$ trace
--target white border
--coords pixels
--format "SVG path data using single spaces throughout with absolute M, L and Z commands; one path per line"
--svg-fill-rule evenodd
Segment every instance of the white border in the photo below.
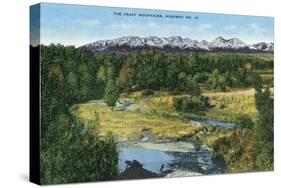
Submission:
M 1 52 L 0 65 L 0 149 L 0 187 L 38 187 L 28 182 L 29 126 L 29 116 L 28 112 L 29 100 L 29 69 L 28 65 L 29 53 L 28 47 L 29 43 L 29 5 L 40 2 L 36 0 L 11 0 L 1 2 L 0 11 L 1 16 L 0 43 Z M 277 187 L 280 182 L 280 166 L 281 126 L 280 128 L 281 117 L 278 112 L 281 112 L 280 89 L 281 80 L 280 59 L 281 53 L 280 49 L 281 25 L 280 6 L 277 0 L 184 0 L 82 0 L 46 0 L 43 2 L 54 2 L 65 3 L 124 7 L 156 9 L 186 11 L 218 13 L 246 15 L 271 16 L 275 16 L 275 144 L 275 171 L 264 173 L 253 173 L 230 175 L 222 175 L 198 177 L 175 178 L 167 179 L 147 180 L 92 183 L 62 185 L 61 187 L 96 187 L 100 188 L 111 187 L 120 187 L 124 188 L 139 187 L 159 187 L 163 188 L 180 187 L 209 187 L 237 188 L 244 187 Z

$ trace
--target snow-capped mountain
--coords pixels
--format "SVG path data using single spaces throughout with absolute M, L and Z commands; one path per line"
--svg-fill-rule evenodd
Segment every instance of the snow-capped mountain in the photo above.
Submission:
M 244 42 L 237 38 L 225 39 L 221 36 L 217 38 L 210 42 L 205 40 L 199 41 L 188 38 L 183 38 L 179 36 L 166 37 L 160 38 L 155 36 L 151 36 L 142 38 L 137 36 L 130 36 L 128 37 L 123 37 L 110 40 L 99 40 L 95 42 L 87 44 L 81 47 L 94 52 L 127 52 L 140 49 L 146 48 L 150 48 L 165 52 L 175 51 L 178 52 L 201 51 L 236 51 L 249 52 L 253 51 L 266 52 L 273 52 L 274 48 L 274 44 L 262 42 L 250 45 L 248 45 Z
M 163 40 L 160 38 L 152 36 L 148 37 L 142 39 L 145 45 L 155 47 L 163 47 L 167 41 Z
M 214 48 L 212 49 L 216 48 L 229 49 L 236 49 L 243 48 L 247 47 L 247 44 L 239 39 L 237 38 L 227 39 L 229 40 L 222 38 L 224 37 L 218 37 L 209 44 L 209 48 Z
M 264 52 L 268 51 L 272 51 L 273 53 L 274 49 L 274 44 L 272 43 L 259 42 L 261 43 L 252 44 L 254 45 L 249 45 L 250 50 L 251 49 L 255 49 L 259 51 L 266 51 Z

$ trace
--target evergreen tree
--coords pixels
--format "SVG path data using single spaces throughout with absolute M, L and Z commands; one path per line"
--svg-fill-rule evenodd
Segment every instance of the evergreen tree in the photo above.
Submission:
M 119 97 L 119 88 L 115 81 L 114 82 L 111 78 L 107 83 L 105 90 L 105 93 L 103 98 L 105 103 L 109 106 L 110 106 L 113 111 L 113 107 L 117 104 L 116 103 Z
M 271 97 L 271 93 L 269 89 L 270 88 L 266 88 L 263 92 L 262 89 L 257 90 L 256 97 L 255 95 L 256 101 L 256 105 L 259 113 L 259 117 L 254 129 L 254 132 L 256 144 L 256 165 L 258 169 L 263 170 L 272 170 L 273 168 L 274 146 L 274 127 L 273 118 L 273 100 Z

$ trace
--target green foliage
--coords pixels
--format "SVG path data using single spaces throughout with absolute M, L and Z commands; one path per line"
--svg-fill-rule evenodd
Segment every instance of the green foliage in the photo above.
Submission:
M 251 118 L 246 115 L 242 115 L 238 117 L 237 120 L 237 125 L 240 127 L 238 128 L 245 129 L 252 129 L 252 128 L 254 124 Z
M 82 182 L 100 180 L 108 180 L 112 179 L 118 175 L 118 153 L 116 148 L 116 144 L 112 136 L 109 136 L 104 139 L 97 136 L 99 124 L 98 118 L 94 121 L 83 122 L 73 118 L 69 115 L 58 115 L 58 121 L 50 123 L 57 125 L 57 134 L 51 136 L 56 137 L 56 142 L 41 153 L 41 173 L 42 177 L 41 180 L 42 184 L 55 184 L 59 183 Z
M 232 163 L 236 162 L 237 158 L 241 156 L 243 147 L 240 144 L 239 138 L 232 136 L 230 137 L 223 137 L 218 139 L 214 142 L 212 146 L 213 150 L 213 157 L 216 159 L 218 156 L 223 155 L 227 163 L 233 162 Z M 231 149 L 235 148 L 235 151 L 231 151 L 230 153 L 230 147 Z
M 224 91 L 228 88 L 242 88 L 253 87 L 261 83 L 261 78 L 257 73 L 247 70 L 243 68 L 239 68 L 237 72 L 229 71 L 229 70 L 224 73 L 222 73 L 217 69 L 214 70 L 209 76 L 207 82 L 207 88 L 212 89 L 214 89 Z
M 271 97 L 271 93 L 269 89 L 260 89 L 258 85 L 255 96 L 256 102 L 256 106 L 258 110 L 258 117 L 257 122 L 253 122 L 250 117 L 245 115 L 238 117 L 236 122 L 239 127 L 234 133 L 234 134 L 228 137 L 223 137 L 218 139 L 214 142 L 212 146 L 213 150 L 213 155 L 215 159 L 219 159 L 224 161 L 228 167 L 229 171 L 237 172 L 255 170 L 273 170 L 274 158 L 273 125 L 273 100 Z M 245 129 L 248 129 L 247 134 L 243 134 Z
M 120 94 L 118 85 L 112 80 L 109 80 L 107 83 L 105 90 L 105 93 L 103 99 L 105 103 L 109 106 L 113 108 L 115 105 L 118 99 Z
M 118 157 L 117 146 L 112 136 L 106 136 L 102 138 L 98 135 L 99 119 L 97 116 L 95 121 L 87 122 L 83 122 L 70 115 L 68 110 L 73 104 L 101 97 L 105 80 L 99 80 L 97 77 L 97 72 L 103 63 L 91 53 L 79 48 L 69 47 L 64 47 L 60 45 L 52 45 L 48 46 L 41 46 L 41 143 L 40 147 L 41 167 L 41 184 L 66 183 L 84 181 L 106 180 L 113 179 L 118 175 Z
M 186 96 L 184 97 L 175 97 L 174 100 L 174 105 L 176 110 L 182 112 L 194 113 L 199 112 L 206 111 L 210 106 L 209 102 L 209 98 L 204 96 Z
M 227 171 L 230 172 L 242 172 L 253 171 L 254 167 L 254 156 L 252 140 L 251 134 L 249 132 L 249 136 L 245 137 L 244 138 L 243 134 L 241 130 L 236 130 L 234 133 L 229 136 L 221 137 L 217 139 L 212 143 L 212 147 L 213 151 L 212 154 L 214 159 L 218 162 L 222 163 L 227 167 Z
M 154 91 L 150 89 L 144 89 L 142 92 L 142 96 L 147 96 L 155 94 L 154 93 Z
M 151 89 L 155 90 L 164 89 L 174 93 L 182 93 L 182 92 L 196 95 L 200 94 L 199 83 L 209 89 L 224 90 L 231 88 L 249 88 L 261 83 L 261 78 L 257 72 L 257 70 L 266 70 L 273 67 L 273 62 L 254 57 L 237 54 L 206 54 L 181 56 L 177 55 L 167 55 L 155 53 L 151 53 L 150 51 L 142 51 L 141 53 L 137 53 L 132 56 L 127 57 L 127 61 L 124 65 L 120 79 L 122 84 L 128 83 L 128 87 L 136 86 L 140 89 Z
M 104 89 L 108 80 L 113 79 L 120 85 L 121 89 L 128 90 L 135 88 L 142 90 L 147 89 L 157 90 L 164 89 L 174 93 L 188 93 L 194 95 L 200 94 L 200 84 L 209 89 L 221 90 L 223 91 L 230 88 L 246 88 L 255 86 L 263 82 L 258 73 L 264 70 L 272 70 L 273 66 L 273 62 L 266 59 L 248 55 L 238 54 L 211 54 L 185 55 L 178 55 L 160 54 L 150 50 L 145 50 L 127 55 L 111 54 L 92 54 L 82 49 L 76 49 L 72 47 L 65 47 L 58 45 L 43 46 L 43 61 L 47 61 L 51 64 L 61 68 L 64 78 L 68 76 L 64 73 L 74 72 L 78 77 L 83 76 L 82 83 L 78 78 L 77 82 L 79 89 L 78 100 L 86 100 L 91 97 L 85 95 L 86 93 L 94 95 L 90 98 L 101 98 L 104 94 Z M 86 87 L 92 92 L 86 92 Z M 63 77 L 58 77 L 55 79 L 62 79 Z
M 132 84 L 132 68 L 135 63 L 135 61 L 136 61 L 134 56 L 133 55 L 129 55 L 127 58 L 125 63 L 123 64 L 118 76 L 118 81 L 119 85 L 125 89 L 130 88 Z
M 256 105 L 259 112 L 259 117 L 257 122 L 254 128 L 254 133 L 256 145 L 256 165 L 259 170 L 271 170 L 273 169 L 274 147 L 274 137 L 273 108 L 273 100 L 271 97 L 271 93 L 267 87 L 264 91 L 260 89 L 261 90 L 257 90 L 256 97 Z

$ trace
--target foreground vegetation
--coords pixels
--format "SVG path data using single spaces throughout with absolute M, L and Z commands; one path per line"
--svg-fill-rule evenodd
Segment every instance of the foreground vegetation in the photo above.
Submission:
M 268 89 L 264 91 L 257 89 L 257 93 L 255 95 L 255 101 L 258 112 L 257 119 L 254 123 L 252 119 L 247 116 L 245 116 L 237 122 L 241 129 L 236 130 L 230 135 L 215 140 L 212 144 L 214 158 L 217 159 L 223 158 L 227 164 L 229 172 L 239 172 L 256 171 L 273 170 L 273 158 L 274 154 L 273 141 L 273 99 L 270 97 L 271 93 Z
M 112 135 L 100 137 L 98 128 L 100 124 L 97 113 L 92 121 L 81 121 L 69 113 L 69 107 L 73 104 L 85 101 L 93 97 L 93 92 L 91 73 L 95 72 L 95 65 L 91 63 L 92 55 L 74 48 L 66 48 L 62 46 L 53 46 L 47 47 L 41 46 L 41 115 L 40 170 L 40 182 L 43 184 L 52 184 L 101 180 L 111 180 L 117 177 L 119 173 L 118 166 L 118 155 L 116 143 Z M 31 50 L 35 50 L 31 46 Z

